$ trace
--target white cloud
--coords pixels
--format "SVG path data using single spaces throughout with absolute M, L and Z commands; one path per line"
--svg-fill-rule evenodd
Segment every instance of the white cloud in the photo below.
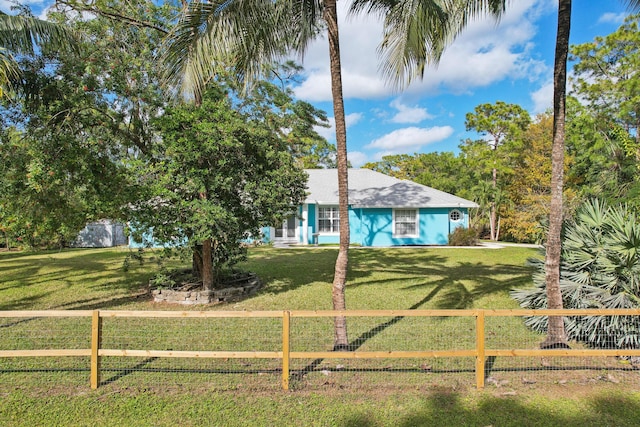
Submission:
M 627 16 L 627 13 L 622 12 L 624 13 L 606 13 L 601 16 L 600 17 L 597 22 L 599 24 L 614 24 L 618 25 L 622 24 Z
M 44 0 L 24 0 L 20 1 L 21 6 L 22 5 L 31 7 L 37 13 L 36 9 L 40 9 L 44 4 Z M 16 4 L 9 0 L 0 0 L 0 11 L 10 14 L 14 14 L 16 13 L 10 9 Z
M 47 12 L 54 6 L 51 2 L 43 0 L 21 0 L 20 3 L 22 6 L 26 6 L 30 8 L 32 13 L 38 18 L 43 20 L 47 20 Z M 8 0 L 0 0 L 0 11 L 14 16 L 17 12 L 11 8 L 15 6 L 15 2 Z
M 57 5 L 53 2 L 49 0 L 20 0 L 21 4 L 30 8 L 35 17 L 42 20 L 49 20 L 47 15 L 50 11 L 58 9 L 67 11 L 68 16 L 75 18 L 79 16 L 82 20 L 86 21 L 97 18 L 95 14 L 87 12 L 82 12 L 80 13 L 72 11 L 67 7 Z M 15 11 L 11 11 L 11 7 L 15 4 L 10 0 L 0 0 L 0 11 L 10 14 L 15 14 Z
M 359 167 L 363 165 L 369 161 L 367 154 L 364 153 L 359 151 L 350 151 L 352 152 L 348 152 L 347 156 L 349 161 L 353 167 Z
M 335 138 L 335 120 L 333 117 L 329 117 L 328 120 L 327 120 L 330 126 L 328 127 L 314 126 L 314 130 L 323 137 L 328 140 L 336 139 Z
M 538 114 L 544 112 L 552 107 L 553 99 L 553 81 L 549 81 L 543 85 L 536 91 L 531 94 L 531 98 L 533 102 L 533 114 Z
M 350 113 L 345 116 L 345 119 L 347 128 L 356 124 L 361 121 L 362 117 L 363 119 L 363 114 L 361 113 Z
M 343 69 L 342 76 L 344 98 L 350 98 L 371 99 L 382 98 L 388 95 L 388 90 L 382 81 L 375 76 L 358 73 Z M 332 99 L 330 74 L 329 76 L 328 67 L 326 70 L 311 72 L 303 83 L 294 90 L 296 97 L 311 102 L 316 102 L 327 101 Z
M 405 152 L 408 150 L 416 150 L 423 146 L 433 143 L 441 141 L 449 137 L 454 133 L 454 129 L 449 126 L 438 126 L 430 128 L 409 127 L 395 130 L 369 143 L 365 148 L 375 148 L 383 150 L 388 154 L 392 153 Z
M 407 91 L 431 94 L 443 91 L 447 91 L 457 94 L 467 93 L 478 87 L 484 87 L 506 79 L 526 79 L 536 81 L 545 73 L 546 67 L 542 61 L 532 58 L 531 53 L 534 47 L 532 42 L 537 30 L 530 15 L 537 15 L 540 5 L 531 0 L 513 2 L 498 26 L 491 20 L 471 22 L 467 28 L 445 52 L 437 69 L 432 68 L 427 70 L 423 81 L 415 82 Z
M 550 0 L 521 0 L 512 3 L 498 25 L 491 19 L 473 21 L 444 54 L 438 67 L 426 70 L 423 81 L 414 82 L 404 93 L 415 96 L 428 95 L 443 91 L 459 94 L 506 79 L 520 79 L 525 78 L 535 81 L 546 71 L 542 62 L 531 57 L 532 42 L 537 30 L 533 22 L 542 11 L 552 7 L 554 2 Z M 382 26 L 380 20 L 369 17 L 345 18 L 349 2 L 339 2 L 339 11 L 343 88 L 345 98 L 378 99 L 392 95 L 392 91 L 379 74 L 377 48 L 381 38 Z M 328 48 L 326 39 L 320 38 L 310 45 L 303 63 L 308 73 L 306 79 L 295 91 L 296 97 L 314 102 L 331 100 Z
M 433 118 L 433 116 L 428 113 L 426 109 L 418 106 L 412 107 L 402 104 L 399 99 L 394 99 L 390 104 L 390 106 L 399 111 L 389 120 L 393 123 L 419 123 L 424 120 Z
M 52 10 L 52 6 L 47 7 L 43 8 L 39 15 L 37 17 L 42 20 L 48 20 L 48 18 L 47 16 L 50 10 Z
M 329 141 L 335 141 L 335 117 L 329 117 L 328 120 L 330 127 L 325 127 L 315 126 L 314 128 L 318 134 L 319 134 Z M 358 123 L 364 117 L 362 113 L 352 113 L 345 116 L 345 120 L 347 129 L 352 126 Z

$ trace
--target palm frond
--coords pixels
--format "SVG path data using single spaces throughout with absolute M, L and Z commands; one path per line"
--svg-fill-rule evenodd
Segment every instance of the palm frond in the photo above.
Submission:
M 13 82 L 18 79 L 20 74 L 18 65 L 15 59 L 7 49 L 0 47 L 0 99 L 6 96 L 13 91 Z
M 355 0 L 350 10 L 352 14 L 365 13 L 379 14 L 384 17 L 383 39 L 379 48 L 381 59 L 380 71 L 385 79 L 397 90 L 404 88 L 414 80 L 423 78 L 426 66 L 438 64 L 445 49 L 461 32 L 471 20 L 487 14 L 499 18 L 505 10 L 508 0 L 411 0 L 404 1 L 393 0 Z
M 31 17 L 15 16 L 0 12 L 0 97 L 4 97 L 13 92 L 14 84 L 20 78 L 20 69 L 14 56 L 23 55 L 34 55 L 38 49 L 46 46 L 56 50 L 75 48 L 76 44 L 75 35 L 64 27 L 56 24 Z
M 564 308 L 640 308 L 640 224 L 636 212 L 624 205 L 609 207 L 604 203 L 593 200 L 584 204 L 576 213 L 575 218 L 567 223 L 563 242 L 560 285 Z M 586 316 L 565 318 L 566 332 L 571 339 L 587 342 L 590 346 L 601 347 L 637 348 L 640 344 L 638 334 L 640 319 L 622 316 Z M 533 278 L 535 290 L 515 290 L 510 294 L 525 308 L 546 308 L 544 264 L 540 259 L 531 263 L 536 269 Z M 536 317 L 527 319 L 527 325 L 542 332 L 546 329 L 546 318 Z
M 640 11 L 640 0 L 625 0 L 625 1 L 627 8 L 633 11 Z
M 72 45 L 75 40 L 73 34 L 64 27 L 50 22 L 31 17 L 17 16 L 10 15 L 0 12 L 0 46 L 15 54 L 33 55 L 36 51 L 37 46 L 47 45 L 55 49 L 60 49 Z
M 233 67 L 233 75 L 248 84 L 261 75 L 263 65 L 286 56 L 291 50 L 303 53 L 317 32 L 322 9 L 319 0 L 274 2 L 270 0 L 194 1 L 184 12 L 179 22 L 163 43 L 162 56 L 166 69 L 166 83 L 180 93 L 196 97 L 200 96 L 204 87 L 222 68 Z

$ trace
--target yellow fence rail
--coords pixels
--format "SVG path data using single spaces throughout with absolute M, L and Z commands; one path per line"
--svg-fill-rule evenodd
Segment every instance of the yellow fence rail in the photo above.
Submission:
M 96 390 L 100 385 L 100 362 L 102 357 L 152 357 L 159 358 L 280 359 L 282 368 L 282 389 L 289 390 L 291 359 L 321 358 L 326 359 L 350 359 L 475 357 L 476 388 L 483 388 L 485 384 L 485 363 L 488 357 L 530 357 L 545 356 L 576 357 L 631 356 L 640 357 L 640 349 L 486 349 L 485 344 L 485 318 L 490 317 L 560 316 L 640 316 L 640 309 L 614 310 L 610 309 L 536 310 L 475 309 L 471 310 L 358 310 L 336 311 L 199 311 L 113 311 L 109 310 L 47 311 L 0 311 L 0 318 L 79 317 L 91 318 L 91 348 L 78 349 L 0 350 L 0 358 L 90 356 L 90 387 Z M 475 348 L 462 350 L 378 351 L 291 351 L 291 318 L 333 318 L 350 317 L 475 317 Z M 282 322 L 282 339 L 280 351 L 193 351 L 102 348 L 102 323 L 105 318 L 213 318 L 280 318 Z

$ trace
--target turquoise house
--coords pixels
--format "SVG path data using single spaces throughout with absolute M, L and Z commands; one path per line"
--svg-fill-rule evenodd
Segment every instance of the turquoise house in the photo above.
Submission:
M 407 180 L 402 180 L 368 169 L 349 169 L 349 207 L 350 243 L 370 247 L 382 247 L 412 245 L 447 245 L 449 233 L 457 228 L 469 226 L 469 209 L 479 207 L 474 202 Z M 339 223 L 337 169 L 308 169 L 308 195 L 296 214 L 290 216 L 281 224 L 275 227 L 267 227 L 263 231 L 265 241 L 276 243 L 311 245 L 316 244 L 339 244 Z

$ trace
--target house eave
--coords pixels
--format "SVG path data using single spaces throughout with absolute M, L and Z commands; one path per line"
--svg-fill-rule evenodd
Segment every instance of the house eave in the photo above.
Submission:
M 436 204 L 414 205 L 367 205 L 351 204 L 350 207 L 356 209 L 378 209 L 382 208 L 401 209 L 417 209 L 440 208 L 456 209 L 461 208 L 478 208 L 478 205 L 460 204 L 455 205 L 447 204 Z

